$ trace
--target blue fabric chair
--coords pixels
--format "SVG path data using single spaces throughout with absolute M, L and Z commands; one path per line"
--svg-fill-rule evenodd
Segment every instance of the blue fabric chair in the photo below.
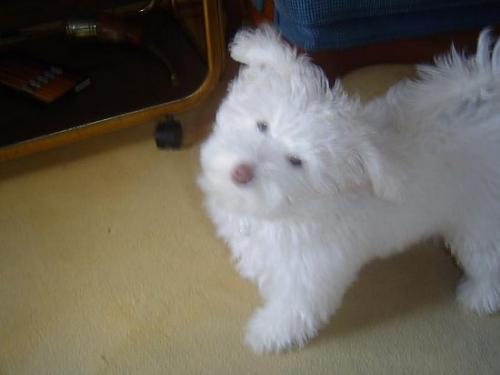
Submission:
M 500 0 L 357 0 L 275 0 L 275 24 L 285 37 L 298 46 L 307 50 L 340 49 L 364 45 L 370 43 L 410 38 L 462 30 L 475 29 L 500 23 Z

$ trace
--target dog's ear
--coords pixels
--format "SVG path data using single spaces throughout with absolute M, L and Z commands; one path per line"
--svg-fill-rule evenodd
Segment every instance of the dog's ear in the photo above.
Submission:
M 231 57 L 236 61 L 249 66 L 258 66 L 262 67 L 267 66 L 279 66 L 284 67 L 288 63 L 293 63 L 297 57 L 297 50 L 284 41 L 273 27 L 268 24 L 263 24 L 255 29 L 241 29 L 235 36 L 229 47 Z
M 380 198 L 390 201 L 397 202 L 401 201 L 402 197 L 403 182 L 397 167 L 392 161 L 391 155 L 385 155 L 383 151 L 371 144 L 364 145 L 361 156 L 363 167 L 371 185 L 374 194 Z

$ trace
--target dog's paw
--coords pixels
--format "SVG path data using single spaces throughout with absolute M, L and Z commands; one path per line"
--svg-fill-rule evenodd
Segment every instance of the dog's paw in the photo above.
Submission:
M 313 321 L 307 318 L 304 314 L 289 312 L 284 313 L 264 308 L 256 312 L 249 322 L 245 339 L 245 343 L 255 352 L 259 354 L 268 353 L 276 353 L 302 347 L 310 338 L 316 335 L 317 330 Z
M 465 309 L 480 314 L 489 314 L 500 311 L 500 284 L 498 283 L 487 281 L 475 281 L 470 279 L 466 279 L 460 283 L 457 290 L 457 300 Z

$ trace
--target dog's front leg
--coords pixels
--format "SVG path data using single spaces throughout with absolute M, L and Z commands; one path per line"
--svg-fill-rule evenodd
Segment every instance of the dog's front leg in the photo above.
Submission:
M 301 347 L 311 338 L 315 336 L 318 330 L 326 323 L 340 304 L 345 291 L 357 274 L 358 267 L 343 262 L 342 257 L 332 257 L 331 251 L 327 256 L 321 257 L 316 253 L 309 256 L 302 254 L 296 259 L 288 259 L 276 267 L 269 276 L 268 281 L 261 292 L 266 301 L 263 307 L 258 309 L 248 323 L 245 341 L 255 352 L 259 353 L 283 351 L 295 347 Z

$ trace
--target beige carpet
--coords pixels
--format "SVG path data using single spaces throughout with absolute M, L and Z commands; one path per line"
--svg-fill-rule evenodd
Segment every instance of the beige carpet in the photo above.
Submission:
M 482 318 L 463 313 L 454 302 L 454 287 L 460 275 L 451 258 L 437 245 L 420 245 L 404 255 L 371 264 L 349 292 L 341 309 L 321 335 L 301 351 L 277 356 L 255 356 L 241 344 L 242 332 L 246 321 L 259 302 L 255 287 L 239 278 L 233 270 L 224 244 L 214 237 L 213 229 L 201 207 L 201 197 L 194 183 L 198 164 L 198 148 L 177 152 L 161 152 L 155 149 L 152 137 L 153 125 L 147 125 L 41 154 L 0 164 L 0 374 L 451 374 L 500 374 L 500 316 Z M 347 86 L 365 97 L 379 93 L 389 84 L 412 70 L 404 67 L 375 67 L 357 72 L 346 79 Z M 193 122 L 197 113 L 180 116 L 185 123 Z

